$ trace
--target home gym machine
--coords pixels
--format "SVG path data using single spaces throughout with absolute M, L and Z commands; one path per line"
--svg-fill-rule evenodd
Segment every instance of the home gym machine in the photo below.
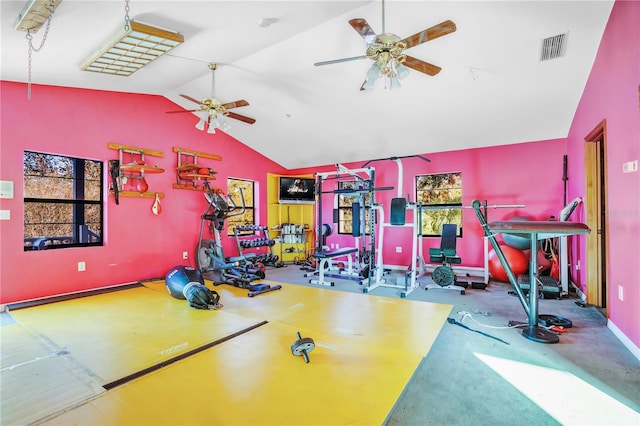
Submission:
M 375 206 L 379 216 L 378 225 L 378 249 L 376 255 L 376 263 L 380 266 L 376 270 L 376 276 L 369 279 L 368 287 L 364 289 L 365 294 L 379 286 L 384 287 L 398 288 L 402 290 L 399 297 L 404 298 L 420 286 L 417 280 L 419 265 L 424 264 L 422 252 L 422 248 L 420 219 L 422 206 L 402 196 L 404 173 L 402 159 L 407 158 L 417 158 L 429 163 L 429 159 L 419 155 L 409 155 L 405 156 L 397 156 L 372 160 L 366 162 L 363 167 L 367 166 L 373 162 L 393 160 L 397 166 L 397 196 L 391 199 L 389 222 L 385 222 L 384 211 L 380 205 Z M 384 278 L 383 246 L 385 232 L 402 227 L 411 229 L 411 261 L 404 275 L 404 281 L 393 283 Z M 412 222 L 407 223 L 407 210 L 412 212 Z
M 306 277 L 311 276 L 317 276 L 308 282 L 314 284 L 333 286 L 333 281 L 326 281 L 325 277 L 334 277 L 349 280 L 355 280 L 362 284 L 367 283 L 375 273 L 378 267 L 375 263 L 375 234 L 374 230 L 375 218 L 375 191 L 384 190 L 394 188 L 374 188 L 374 181 L 375 170 L 371 167 L 354 169 L 349 169 L 341 164 L 337 164 L 337 170 L 333 172 L 316 173 L 316 193 L 317 197 L 316 210 L 316 249 L 312 256 L 316 262 L 315 271 L 305 274 Z M 352 235 L 355 239 L 355 247 L 346 247 L 330 250 L 325 246 L 326 226 L 322 218 L 322 204 L 323 194 L 332 194 L 336 197 L 340 196 L 352 198 Z M 347 181 L 351 183 L 349 187 L 323 191 L 323 184 L 326 180 L 341 181 Z M 347 260 L 347 268 L 340 268 L 339 274 L 332 273 L 339 261 Z M 367 221 L 370 225 L 370 233 L 366 229 Z M 369 196 L 365 203 L 365 195 Z M 335 217 L 334 222 L 339 218 Z
M 578 234 L 587 234 L 591 231 L 585 224 L 562 221 L 506 221 L 487 223 L 486 219 L 480 209 L 481 204 L 479 200 L 473 200 L 472 206 L 483 228 L 485 235 L 492 245 L 496 254 L 528 317 L 528 323 L 521 333 L 527 339 L 541 343 L 556 343 L 560 340 L 557 335 L 539 326 L 538 303 L 539 296 L 538 291 L 529 291 L 529 300 L 527 301 L 515 275 L 510 266 L 495 237 L 496 233 L 514 234 L 529 238 L 531 255 L 529 262 L 529 283 L 536 283 L 536 289 L 540 283 L 538 275 L 537 258 L 538 240 Z
M 239 212 L 234 213 L 238 208 L 232 198 L 226 196 L 220 191 L 215 191 L 210 187 L 209 182 L 205 180 L 204 187 L 204 195 L 208 203 L 207 208 L 202 216 L 198 244 L 196 248 L 196 262 L 198 269 L 204 277 L 211 280 L 215 286 L 223 284 L 228 284 L 240 288 L 249 290 L 248 296 L 250 297 L 280 289 L 280 285 L 273 286 L 262 283 L 253 284 L 254 281 L 265 278 L 264 270 L 261 264 L 255 261 L 255 255 L 246 255 L 226 258 L 223 251 L 220 234 L 226 220 L 230 217 L 243 214 L 245 210 L 243 193 L 241 188 L 239 188 L 242 207 Z M 208 220 L 209 229 L 215 239 L 203 239 L 205 224 Z

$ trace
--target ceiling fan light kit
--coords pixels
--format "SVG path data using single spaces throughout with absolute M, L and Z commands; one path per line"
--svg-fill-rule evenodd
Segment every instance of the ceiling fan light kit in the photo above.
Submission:
M 452 21 L 448 20 L 403 39 L 394 34 L 385 32 L 385 12 L 383 0 L 382 5 L 382 33 L 378 35 L 371 27 L 365 19 L 361 18 L 352 19 L 348 22 L 367 44 L 366 55 L 341 59 L 318 62 L 313 65 L 320 66 L 367 58 L 374 61 L 368 72 L 360 90 L 371 90 L 376 80 L 384 76 L 388 81 L 388 87 L 392 90 L 400 87 L 399 80 L 405 78 L 409 73 L 409 68 L 431 76 L 438 74 L 442 68 L 405 54 L 404 50 L 456 31 L 456 26 Z
M 83 61 L 80 66 L 82 70 L 113 75 L 128 76 L 140 69 L 184 42 L 184 37 L 176 32 L 135 21 L 128 21 L 128 25 L 103 47 L 92 54 Z
M 199 105 L 199 109 L 190 110 L 168 111 L 166 113 L 186 113 L 184 112 L 198 113 L 199 120 L 195 126 L 198 130 L 204 131 L 207 128 L 207 133 L 215 134 L 217 128 L 225 131 L 230 130 L 230 126 L 225 119 L 227 117 L 242 121 L 248 124 L 253 124 L 257 120 L 230 111 L 228 110 L 239 107 L 247 106 L 250 104 L 245 100 L 239 100 L 232 102 L 222 104 L 219 100 L 215 98 L 215 71 L 218 66 L 214 63 L 210 63 L 209 67 L 212 72 L 212 90 L 211 97 L 200 101 L 187 95 L 180 94 L 180 96 Z
M 383 44 L 375 43 L 369 46 L 367 50 L 367 57 L 374 61 L 361 88 L 363 90 L 371 90 L 376 80 L 382 77 L 388 79 L 388 87 L 392 90 L 401 87 L 399 80 L 407 77 L 409 73 L 409 69 L 402 64 L 406 59 L 406 55 L 401 54 L 407 44 L 400 42 L 394 42 Z M 392 36 L 398 39 L 397 36 L 390 34 L 383 34 L 378 37 L 381 39 L 385 36 Z

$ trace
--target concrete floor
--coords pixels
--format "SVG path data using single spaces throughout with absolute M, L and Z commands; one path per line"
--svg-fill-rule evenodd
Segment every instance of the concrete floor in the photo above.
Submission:
M 506 327 L 510 320 L 527 322 L 526 314 L 518 298 L 509 294 L 511 284 L 492 281 L 485 290 L 467 289 L 465 296 L 456 291 L 441 289 L 424 290 L 425 285 L 433 282 L 427 275 L 417 279 L 421 286 L 409 294 L 406 299 L 455 305 L 450 316 L 468 327 L 500 339 L 504 342 L 453 324 L 445 324 L 431 349 L 415 372 L 385 423 L 393 425 L 640 425 L 640 362 L 607 327 L 606 320 L 595 307 L 579 307 L 572 292 L 568 298 L 539 300 L 539 313 L 553 315 L 571 320 L 573 326 L 560 336 L 560 342 L 556 344 L 537 343 L 523 337 L 520 329 Z M 311 286 L 298 265 L 267 270 L 267 280 Z M 351 280 L 334 279 L 335 287 L 322 287 L 329 291 L 362 292 L 362 286 Z M 379 286 L 369 294 L 400 298 L 401 289 Z M 458 312 L 470 313 L 466 317 Z

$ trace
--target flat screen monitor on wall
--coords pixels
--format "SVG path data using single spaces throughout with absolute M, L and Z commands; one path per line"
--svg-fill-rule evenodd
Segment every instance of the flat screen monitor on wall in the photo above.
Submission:
M 279 176 L 279 183 L 278 202 L 281 204 L 313 204 L 315 201 L 315 180 L 311 178 L 295 177 Z

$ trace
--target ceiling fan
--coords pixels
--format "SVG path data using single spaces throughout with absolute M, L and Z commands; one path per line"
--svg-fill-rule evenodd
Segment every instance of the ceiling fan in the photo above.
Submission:
M 200 115 L 200 120 L 195 126 L 200 130 L 205 130 L 205 123 L 208 127 L 207 133 L 215 133 L 215 129 L 220 128 L 224 130 L 229 127 L 225 120 L 224 122 L 224 117 L 228 117 L 250 124 L 255 123 L 255 119 L 238 114 L 228 110 L 239 107 L 247 106 L 250 104 L 245 100 L 239 100 L 227 103 L 221 103 L 215 96 L 215 71 L 217 68 L 217 64 L 211 63 L 208 65 L 212 72 L 212 90 L 211 97 L 200 101 L 194 98 L 184 94 L 180 94 L 180 96 L 199 105 L 199 109 L 172 111 L 167 111 L 167 113 L 202 112 L 208 113 L 205 115 Z
M 382 33 L 378 35 L 363 18 L 350 19 L 349 23 L 367 43 L 366 55 L 364 55 L 315 63 L 316 66 L 320 66 L 368 58 L 374 61 L 360 90 L 371 90 L 375 81 L 382 76 L 389 79 L 391 89 L 401 86 L 398 80 L 407 76 L 410 68 L 428 75 L 433 76 L 440 72 L 442 68 L 405 54 L 405 50 L 456 31 L 456 25 L 452 21 L 448 20 L 403 39 L 394 34 L 385 32 L 385 15 L 384 0 L 382 0 Z

